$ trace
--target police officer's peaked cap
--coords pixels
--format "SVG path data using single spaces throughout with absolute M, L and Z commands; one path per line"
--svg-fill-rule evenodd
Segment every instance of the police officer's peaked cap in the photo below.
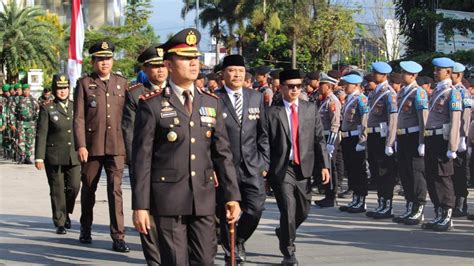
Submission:
M 463 73 L 465 71 L 466 67 L 462 64 L 458 62 L 455 62 L 453 69 L 453 72 L 456 73 Z
M 280 72 L 280 82 L 283 83 L 288 80 L 293 79 L 302 79 L 303 76 L 302 75 L 300 71 L 296 69 L 287 69 L 289 70 L 284 70 Z
M 224 58 L 222 64 L 222 69 L 223 69 L 229 66 L 236 66 L 245 67 L 245 65 L 244 58 L 240 55 L 229 55 L 225 57 Z
M 306 75 L 306 79 L 307 78 L 310 80 L 319 80 L 320 78 L 320 72 L 316 71 L 314 71 L 309 73 Z
M 350 74 L 345 76 L 344 77 L 343 75 L 342 80 L 350 84 L 358 84 L 362 83 L 363 80 L 361 76 L 359 75 L 354 74 Z
M 403 71 L 414 74 L 416 74 L 422 71 L 423 67 L 419 64 L 417 62 L 411 61 L 401 61 L 399 64 Z
M 2 85 L 2 91 L 6 92 L 9 91 L 10 87 L 11 87 L 10 84 L 6 83 Z
M 396 84 L 401 84 L 402 82 L 402 78 L 401 74 L 398 73 L 394 73 L 389 76 L 389 81 Z
M 445 57 L 438 57 L 440 58 L 435 58 L 432 60 L 432 64 L 436 67 L 441 68 L 453 68 L 455 64 L 455 63 L 452 59 Z
M 138 58 L 138 62 L 145 65 L 145 64 L 156 65 L 161 65 L 163 64 L 164 50 L 160 45 L 155 44 L 145 50 L 140 54 Z
M 115 45 L 112 43 L 108 41 L 101 41 L 96 43 L 89 48 L 89 54 L 94 57 L 113 57 L 113 54 L 115 50 Z
M 15 84 L 14 85 L 14 89 L 16 90 L 17 89 L 21 89 L 22 88 L 22 84 L 21 83 L 17 83 Z
M 263 66 L 256 67 L 254 70 L 257 75 L 264 75 L 268 74 L 271 70 L 268 66 L 263 65 Z
M 320 83 L 327 83 L 331 84 L 336 85 L 337 81 L 337 80 L 331 77 L 325 73 L 323 72 L 321 72 L 320 75 Z
M 388 74 L 392 72 L 392 68 L 388 63 L 379 61 L 380 62 L 376 62 L 372 63 L 372 71 L 377 73 L 384 74 Z
M 174 54 L 181 56 L 188 57 L 196 57 L 201 55 L 198 49 L 198 45 L 201 39 L 201 35 L 199 31 L 193 28 L 187 28 L 182 30 L 169 39 L 168 41 L 161 46 L 165 52 L 165 59 L 167 59 L 167 56 Z
M 54 74 L 52 80 L 52 90 L 54 91 L 59 88 L 68 88 L 69 86 L 69 81 L 68 76 L 62 73 L 58 73 L 60 74 Z

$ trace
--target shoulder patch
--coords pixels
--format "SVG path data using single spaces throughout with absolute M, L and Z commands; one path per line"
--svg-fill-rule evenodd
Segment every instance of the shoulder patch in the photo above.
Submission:
M 363 94 L 362 94 L 358 96 L 358 105 L 360 113 L 363 114 L 368 113 L 369 109 L 368 107 L 368 103 L 367 96 L 366 96 Z
M 128 87 L 128 91 L 133 91 L 133 90 L 141 87 L 144 85 L 141 83 L 137 83 Z
M 459 90 L 455 89 L 453 90 L 452 91 L 450 97 L 449 107 L 451 111 L 461 111 L 462 109 L 462 105 L 461 94 Z
M 139 96 L 140 101 L 141 100 L 144 100 L 145 101 L 150 99 L 159 95 L 161 95 L 161 91 L 159 92 L 152 91 L 147 93 L 146 93 Z
M 387 99 L 387 111 L 390 113 L 396 113 L 398 111 L 397 108 L 397 95 L 394 93 L 392 92 L 388 94 Z
M 206 91 L 202 90 L 198 88 L 196 88 L 197 91 L 203 94 L 207 95 L 216 99 L 218 99 L 220 98 L 216 95 L 210 93 Z
M 464 109 L 473 107 L 472 106 L 472 101 L 470 92 L 463 86 L 462 85 L 457 88 L 459 89 L 462 99 L 462 104 Z
M 415 106 L 416 110 L 421 110 L 428 109 L 428 96 L 426 92 L 423 88 L 419 87 L 418 87 L 416 92 L 415 99 Z

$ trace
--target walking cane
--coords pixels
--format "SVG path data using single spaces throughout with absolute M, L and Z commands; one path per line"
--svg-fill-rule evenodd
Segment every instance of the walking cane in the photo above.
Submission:
M 231 223 L 229 226 L 230 244 L 230 252 L 231 254 L 230 256 L 231 264 L 229 265 L 234 266 L 235 264 L 235 252 L 234 254 L 235 246 L 235 223 Z

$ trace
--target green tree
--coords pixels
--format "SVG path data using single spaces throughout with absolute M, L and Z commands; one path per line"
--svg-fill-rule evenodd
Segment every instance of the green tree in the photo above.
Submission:
M 41 9 L 33 7 L 29 7 L 21 9 L 15 4 L 3 5 L 4 12 L 0 13 L 0 36 L 2 43 L 0 58 L 0 64 L 6 68 L 7 72 L 7 80 L 11 82 L 15 80 L 20 70 L 35 67 L 50 69 L 57 69 L 57 53 L 58 40 L 55 35 L 56 29 L 49 21 L 41 20 L 40 17 L 46 15 Z

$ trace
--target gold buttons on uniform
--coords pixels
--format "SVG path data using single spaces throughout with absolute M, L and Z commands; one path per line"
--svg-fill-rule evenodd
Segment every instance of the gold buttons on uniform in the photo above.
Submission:
M 92 131 L 90 127 L 88 130 L 90 133 Z
M 214 180 L 213 179 L 212 175 L 211 177 L 209 177 L 210 180 Z
M 195 141 L 195 138 L 191 138 L 190 142 L 191 140 L 191 143 L 195 143 L 196 139 Z
M 111 129 L 111 126 L 108 126 L 107 129 Z
M 165 181 L 166 178 L 164 177 L 159 178 L 162 180 L 160 181 Z
M 71 142 L 68 142 L 68 145 L 71 146 Z
M 70 120 L 69 116 L 68 118 L 67 116 L 67 120 Z
M 107 98 L 110 94 L 108 93 L 106 93 Z
M 195 160 L 196 158 L 196 157 L 193 153 L 191 156 L 191 160 Z
M 191 176 L 195 176 L 196 175 L 195 171 L 192 171 L 191 174 Z
M 110 108 L 110 104 L 107 104 L 107 108 Z
M 194 122 L 192 120 L 190 123 L 191 128 L 192 127 L 194 127 Z
M 71 130 L 67 130 L 68 133 L 71 133 Z
M 110 118 L 111 116 L 112 115 L 107 115 L 107 118 Z

